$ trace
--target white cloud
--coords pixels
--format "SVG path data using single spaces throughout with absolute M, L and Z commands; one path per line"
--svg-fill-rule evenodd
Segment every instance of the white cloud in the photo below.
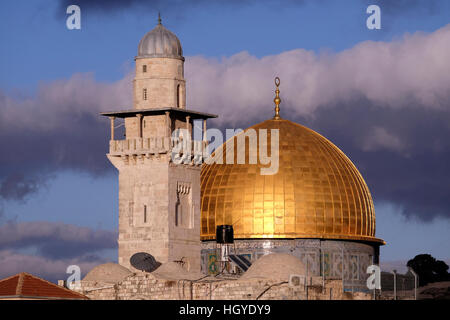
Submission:
M 211 59 L 197 56 L 186 58 L 186 70 L 188 105 L 219 114 L 222 122 L 226 123 L 239 119 L 244 111 L 247 118 L 266 112 L 268 119 L 272 113 L 274 90 L 273 78 L 278 75 L 281 79 L 281 96 L 283 103 L 288 104 L 300 114 L 312 115 L 319 106 L 333 105 L 337 102 L 346 102 L 357 96 L 362 96 L 377 104 L 393 108 L 404 108 L 412 103 L 419 104 L 431 109 L 441 109 L 448 108 L 450 100 L 450 35 L 450 24 L 430 34 L 419 32 L 391 42 L 381 42 L 365 41 L 354 47 L 338 53 L 319 54 L 301 49 L 294 50 L 275 55 L 258 58 L 242 52 L 227 58 Z
M 28 272 L 51 281 L 61 280 L 67 278 L 66 270 L 69 265 L 79 265 L 83 276 L 96 265 L 109 261 L 107 257 L 113 250 L 117 250 L 117 235 L 116 231 L 96 230 L 86 227 L 81 227 L 69 224 L 46 222 L 21 222 L 19 223 L 7 223 L 0 226 L 0 279 L 21 272 Z
M 14 248 L 19 250 L 24 249 L 34 248 L 42 255 L 48 257 L 66 257 L 70 258 L 99 252 L 99 251 L 117 248 L 117 234 L 115 231 L 103 230 L 95 230 L 91 228 L 78 226 L 70 224 L 57 223 L 51 222 L 37 221 L 34 222 L 6 223 L 0 226 L 0 249 L 9 249 Z
M 132 94 L 132 85 L 133 73 L 129 73 L 122 79 L 113 83 L 107 83 L 97 82 L 92 73 L 78 73 L 67 79 L 54 81 L 47 83 L 40 83 L 36 96 L 25 98 L 13 98 L 0 92 L 0 119 L 4 126 L 20 127 L 43 132 L 66 127 L 85 114 L 94 115 L 98 116 L 98 112 L 121 109 L 127 109 L 131 108 Z
M 199 56 L 186 57 L 186 71 L 188 108 L 217 113 L 222 123 L 232 123 L 244 116 L 249 119 L 264 112 L 269 119 L 273 112 L 274 76 L 280 76 L 282 105 L 289 105 L 300 115 L 314 115 L 314 111 L 321 106 L 332 106 L 339 102 L 349 102 L 355 97 L 364 97 L 384 107 L 403 108 L 413 103 L 432 109 L 447 109 L 450 103 L 450 24 L 430 34 L 419 32 L 391 42 L 380 42 L 366 41 L 342 52 L 317 54 L 303 49 L 298 49 L 260 58 L 255 57 L 246 52 L 219 59 Z M 0 93 L 0 120 L 7 125 L 39 128 L 46 130 L 65 126 L 72 120 L 85 114 L 97 114 L 101 111 L 127 109 L 132 107 L 132 80 L 134 75 L 131 71 L 122 80 L 112 83 L 97 82 L 92 74 L 74 74 L 71 78 L 41 84 L 35 98 L 17 99 Z

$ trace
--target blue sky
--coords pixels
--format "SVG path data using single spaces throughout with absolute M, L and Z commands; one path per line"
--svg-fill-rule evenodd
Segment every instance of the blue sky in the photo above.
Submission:
M 229 4 L 219 1 L 210 4 L 200 1 L 198 5 L 182 8 L 170 8 L 166 5 L 145 5 L 137 4 L 122 8 L 114 6 L 102 8 L 81 4 L 81 30 L 68 30 L 65 25 L 66 19 L 64 1 L 41 0 L 37 1 L 2 1 L 0 5 L 0 96 L 5 95 L 14 101 L 37 100 L 40 88 L 47 88 L 59 81 L 70 81 L 75 74 L 91 73 L 93 83 L 107 86 L 120 82 L 133 70 L 138 41 L 145 33 L 153 28 L 157 20 L 157 10 L 161 10 L 163 24 L 180 38 L 185 57 L 197 57 L 206 61 L 229 62 L 244 51 L 256 59 L 279 55 L 291 50 L 302 49 L 313 52 L 318 58 L 346 52 L 368 40 L 386 43 L 399 41 L 408 33 L 433 33 L 450 23 L 450 1 L 399 1 L 397 6 L 385 1 L 366 1 L 362 0 L 342 1 L 325 0 L 317 1 L 284 1 L 281 6 L 272 1 L 249 1 Z M 17 157 L 17 168 L 11 160 L 0 173 L 0 182 L 5 180 L 10 172 L 23 172 L 37 178 L 31 181 L 24 180 L 29 190 L 18 196 L 0 197 L 0 225 L 8 221 L 23 222 L 45 221 L 115 232 L 118 219 L 118 186 L 117 175 L 105 157 L 100 169 L 93 169 L 84 162 L 69 164 L 59 161 L 55 167 L 51 161 L 45 164 L 45 156 L 40 166 L 25 158 L 19 149 L 11 158 Z M 293 114 L 293 120 L 304 123 L 324 134 L 344 150 L 361 170 L 374 196 L 377 216 L 377 235 L 389 243 L 381 249 L 382 260 L 406 260 L 426 251 L 441 259 L 450 259 L 450 208 L 446 207 L 446 192 L 438 199 L 440 213 L 427 219 L 422 210 L 435 210 L 434 203 L 428 204 L 425 200 L 420 205 L 421 213 L 413 214 L 403 203 L 407 197 L 421 197 L 414 194 L 405 195 L 400 188 L 391 192 L 391 197 L 382 192 L 383 184 L 377 180 L 383 172 L 372 170 L 369 156 L 380 160 L 395 158 L 395 164 L 389 169 L 395 171 L 405 161 L 411 164 L 411 176 L 419 175 L 421 166 L 431 167 L 411 157 L 394 155 L 392 150 L 379 150 L 374 147 L 357 148 L 353 139 L 355 134 L 340 127 L 331 127 L 319 109 L 313 115 Z M 382 10 L 382 30 L 368 30 L 366 26 L 366 7 L 373 3 L 379 3 Z M 40 122 L 58 112 L 57 106 L 47 109 L 45 105 L 36 104 L 40 109 L 32 110 L 28 117 L 35 112 L 41 115 Z M 104 123 L 105 136 L 96 138 L 105 145 L 92 150 L 103 157 L 107 147 L 107 122 Z M 431 131 L 444 125 L 435 119 L 442 119 L 434 110 L 425 114 L 430 114 Z M 116 259 L 114 250 L 106 250 L 102 247 L 97 253 L 104 259 Z M 249 125 L 261 120 L 256 116 L 237 123 L 241 126 Z M 75 142 L 81 132 L 75 127 L 64 133 L 72 136 Z M 418 120 L 408 120 L 410 116 L 405 117 L 404 126 L 415 127 Z M 386 123 L 395 119 L 397 113 L 385 113 Z M 354 114 L 348 113 L 342 123 L 352 123 Z M 449 105 L 444 103 L 445 108 L 438 110 L 448 117 Z M 438 151 L 448 155 L 448 144 Z M 14 136 L 6 131 L 1 140 Z M 36 145 L 23 145 L 40 152 Z M 417 183 L 427 180 L 422 176 L 418 176 Z M 109 110 L 119 109 L 116 105 L 111 104 Z M 296 107 L 287 103 L 287 111 Z M 395 123 L 386 128 L 398 129 Z M 448 184 L 442 183 L 441 188 L 448 188 Z M 98 118 L 96 123 L 103 124 L 102 119 Z M 191 74 L 197 71 L 192 67 Z
M 382 14 L 382 30 L 376 31 L 369 30 L 365 27 L 367 2 L 358 0 L 346 1 L 344 6 L 341 1 L 323 0 L 319 1 L 306 1 L 304 5 L 295 5 L 289 2 L 285 5 L 251 3 L 243 6 L 208 5 L 203 8 L 188 6 L 182 14 L 177 11 L 162 12 L 164 24 L 182 40 L 185 56 L 201 55 L 214 57 L 229 56 L 244 51 L 259 57 L 299 48 L 318 51 L 324 50 L 342 51 L 364 40 L 382 40 L 387 41 L 400 36 L 406 32 L 433 31 L 448 23 L 450 4 L 440 0 L 440 11 L 431 13 L 422 7 L 398 9 L 393 13 Z M 2 42 L 6 44 L 0 52 L 1 73 L 0 84 L 3 89 L 27 88 L 32 92 L 40 81 L 49 81 L 70 76 L 76 72 L 94 72 L 97 79 L 103 81 L 113 81 L 122 78 L 125 71 L 132 67 L 137 45 L 140 39 L 156 22 L 157 12 L 153 10 L 127 10 L 111 12 L 105 8 L 103 13 L 82 8 L 82 30 L 71 31 L 66 28 L 65 21 L 68 16 L 55 0 L 32 1 L 3 1 L 0 16 L 2 26 L 1 35 Z

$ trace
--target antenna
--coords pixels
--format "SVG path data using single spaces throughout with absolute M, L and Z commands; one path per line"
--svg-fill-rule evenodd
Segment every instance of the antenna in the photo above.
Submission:
M 140 253 L 135 253 L 130 259 L 130 264 L 135 268 L 141 271 L 150 272 L 152 272 L 158 268 L 161 264 L 160 262 L 156 261 L 156 259 L 150 254 L 143 252 L 138 252 Z

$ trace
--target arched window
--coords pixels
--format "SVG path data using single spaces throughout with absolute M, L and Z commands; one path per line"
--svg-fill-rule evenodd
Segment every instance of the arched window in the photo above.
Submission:
M 179 84 L 177 87 L 177 107 L 180 108 L 181 106 L 181 87 Z
M 143 65 L 143 72 L 146 73 L 147 71 L 147 65 Z

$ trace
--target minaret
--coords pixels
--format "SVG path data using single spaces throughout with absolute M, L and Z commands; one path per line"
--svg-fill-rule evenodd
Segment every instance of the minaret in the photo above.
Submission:
M 206 140 L 206 120 L 216 115 L 187 110 L 185 103 L 184 59 L 180 42 L 176 36 L 162 25 L 159 17 L 157 26 L 145 35 L 140 42 L 136 59 L 136 75 L 134 81 L 134 109 L 101 113 L 111 119 L 111 132 L 110 149 L 107 157 L 119 172 L 119 250 L 118 263 L 132 270 L 129 259 L 136 252 L 146 252 L 152 254 L 159 262 L 182 261 L 187 270 L 200 271 L 200 166 L 190 154 L 182 163 L 172 160 L 174 141 L 171 137 L 173 132 L 178 129 L 184 129 L 192 135 L 193 120 L 203 120 L 203 136 Z M 119 141 L 115 135 L 115 118 L 124 118 L 125 128 L 125 139 Z M 203 150 L 207 144 L 205 140 L 196 142 L 197 149 Z
M 141 40 L 138 47 L 138 55 L 135 59 L 136 63 L 136 69 L 134 83 L 134 107 L 137 109 L 143 109 L 167 107 L 186 109 L 186 100 L 184 72 L 184 58 L 182 55 L 182 48 L 179 39 L 170 31 L 163 26 L 159 17 L 157 26 L 151 31 L 146 34 Z

